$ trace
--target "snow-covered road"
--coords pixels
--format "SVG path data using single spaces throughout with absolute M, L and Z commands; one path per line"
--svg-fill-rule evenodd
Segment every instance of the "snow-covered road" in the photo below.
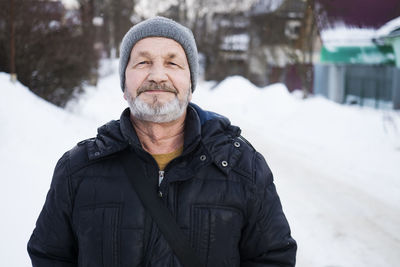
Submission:
M 298 266 L 341 267 L 390 266 L 398 266 L 400 259 L 400 211 L 396 205 L 389 205 L 369 194 L 343 181 L 352 179 L 351 175 L 338 180 L 336 175 L 340 175 L 341 170 L 332 171 L 324 166 L 316 166 L 312 159 L 303 156 L 290 149 L 290 146 L 283 147 L 264 137 L 265 143 L 258 148 L 266 157 L 274 174 L 276 184 L 283 203 L 285 212 L 291 225 L 294 238 L 298 241 Z M 256 134 L 250 138 L 260 140 Z

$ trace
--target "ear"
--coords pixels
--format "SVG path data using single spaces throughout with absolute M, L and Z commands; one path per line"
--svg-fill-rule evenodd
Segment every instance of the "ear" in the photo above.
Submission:
M 127 100 L 128 100 L 127 93 L 126 86 L 125 86 L 123 94 L 124 99 Z
M 189 89 L 188 101 L 189 103 L 192 99 L 192 93 L 193 93 L 191 89 L 192 88 Z
M 126 101 L 127 99 L 127 89 L 126 80 L 124 85 L 123 92 L 123 96 Z

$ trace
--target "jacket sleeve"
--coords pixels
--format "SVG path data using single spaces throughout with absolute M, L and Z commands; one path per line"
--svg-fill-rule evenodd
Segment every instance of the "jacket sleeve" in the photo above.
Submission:
M 241 266 L 248 267 L 263 266 L 267 267 L 284 266 L 295 266 L 296 253 L 297 247 L 295 240 L 291 236 L 290 227 L 283 212 L 279 197 L 276 191 L 272 174 L 263 157 L 257 152 L 254 161 L 254 176 L 255 182 L 254 193 L 249 202 L 248 207 L 248 220 L 243 230 L 240 247 L 241 259 Z
M 51 185 L 43 208 L 36 223 L 36 227 L 28 243 L 28 252 L 32 262 L 33 267 L 77 267 L 77 247 L 71 225 L 71 217 L 72 209 L 69 184 L 69 179 L 67 175 L 68 165 L 68 151 L 58 162 L 55 169 Z

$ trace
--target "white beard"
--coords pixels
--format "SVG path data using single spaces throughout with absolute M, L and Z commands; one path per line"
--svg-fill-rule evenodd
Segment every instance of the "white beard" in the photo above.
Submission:
M 170 122 L 176 120 L 181 117 L 184 113 L 188 105 L 189 101 L 190 92 L 187 96 L 183 101 L 179 101 L 177 97 L 170 101 L 166 103 L 160 103 L 157 98 L 157 96 L 154 96 L 152 105 L 141 100 L 139 97 L 133 98 L 131 94 L 127 92 L 127 99 L 132 115 L 136 118 L 143 121 L 147 121 L 157 123 L 165 123 Z

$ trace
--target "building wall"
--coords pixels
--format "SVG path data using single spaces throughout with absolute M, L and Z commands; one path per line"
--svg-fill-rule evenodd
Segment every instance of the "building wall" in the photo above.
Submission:
M 400 109 L 400 69 L 391 66 L 379 65 L 323 64 L 315 64 L 314 69 L 314 92 L 315 94 L 324 96 L 338 103 L 366 105 L 372 106 L 378 108 L 389 108 Z

